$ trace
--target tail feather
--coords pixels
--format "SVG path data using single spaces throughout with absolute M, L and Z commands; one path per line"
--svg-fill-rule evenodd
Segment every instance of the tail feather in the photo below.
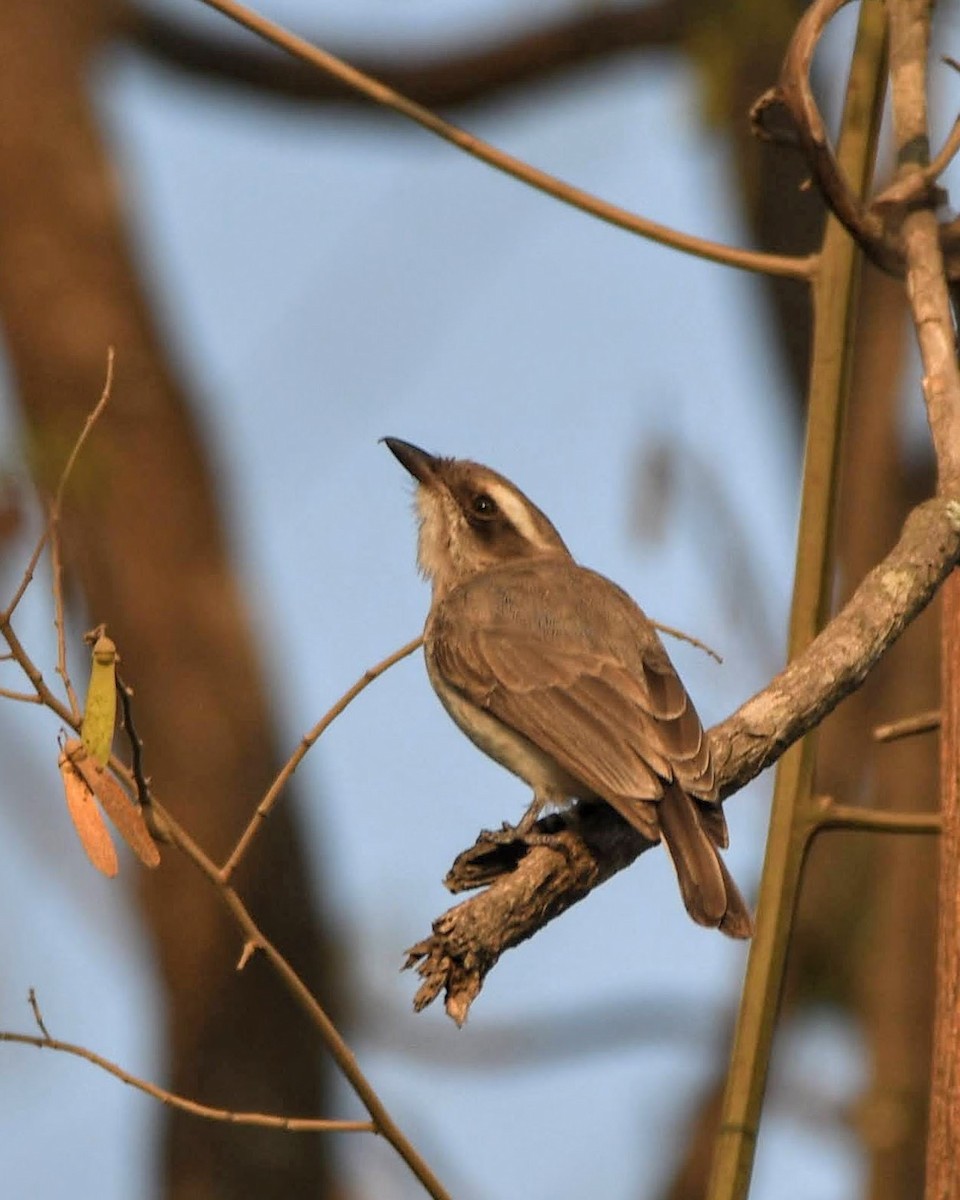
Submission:
M 727 895 L 727 908 L 718 928 L 732 938 L 745 939 L 752 937 L 754 930 L 753 918 L 749 907 L 744 899 L 721 857 L 717 853 L 717 858 L 724 881 Z
M 702 925 L 719 929 L 731 937 L 748 938 L 753 930 L 752 918 L 745 902 L 702 823 L 696 803 L 678 787 L 672 786 L 666 789 L 659 805 L 660 831 L 676 872 L 684 904 L 692 919 Z

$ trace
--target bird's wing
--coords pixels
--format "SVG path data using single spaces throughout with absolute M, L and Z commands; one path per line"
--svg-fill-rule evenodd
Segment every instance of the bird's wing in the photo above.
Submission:
M 648 806 L 635 802 L 660 800 L 666 784 L 676 782 L 685 792 L 709 801 L 714 795 L 713 767 L 706 737 L 696 711 L 656 635 L 639 609 L 627 614 L 631 623 L 628 653 L 618 653 L 620 645 L 610 645 L 610 629 L 597 633 L 591 623 L 578 619 L 567 620 L 552 607 L 547 623 L 538 612 L 525 611 L 527 591 L 521 587 L 511 591 L 509 605 L 494 613 L 478 610 L 467 591 L 450 599 L 431 622 L 427 643 L 433 664 L 448 684 L 549 753 L 563 768 L 641 827 Z M 727 842 L 719 805 L 719 821 L 709 820 L 711 838 L 721 845 Z M 630 599 L 609 583 L 621 603 Z M 619 644 L 624 631 L 615 630 Z

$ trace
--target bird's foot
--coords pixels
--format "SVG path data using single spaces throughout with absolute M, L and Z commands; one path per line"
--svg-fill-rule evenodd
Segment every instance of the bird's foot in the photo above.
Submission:
M 563 815 L 559 813 L 551 813 L 544 817 L 538 817 L 539 809 L 529 810 L 516 825 L 504 821 L 498 830 L 482 830 L 477 840 L 478 844 L 483 843 L 501 847 L 534 846 L 546 846 L 553 849 L 565 849 L 563 841 L 558 835 L 566 829 L 567 823 Z
M 509 845 L 519 842 L 534 845 L 548 843 L 567 826 L 562 814 L 554 813 L 540 818 L 541 806 L 531 806 L 517 824 L 511 824 L 505 821 L 498 830 L 482 830 L 478 839 L 498 845 Z

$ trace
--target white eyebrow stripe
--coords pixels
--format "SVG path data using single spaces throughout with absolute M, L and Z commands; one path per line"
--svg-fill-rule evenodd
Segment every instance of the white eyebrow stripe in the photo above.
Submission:
M 524 540 L 540 548 L 549 549 L 552 544 L 544 539 L 534 520 L 526 503 L 515 491 L 497 481 L 492 481 L 487 484 L 485 489 Z

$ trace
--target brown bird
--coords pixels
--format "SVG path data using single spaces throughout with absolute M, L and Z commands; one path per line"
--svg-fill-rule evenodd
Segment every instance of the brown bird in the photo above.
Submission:
M 696 711 L 651 622 L 627 594 L 608 579 L 576 563 L 552 523 L 519 489 L 498 473 L 471 461 L 436 457 L 404 441 L 386 437 L 387 446 L 418 483 L 419 566 L 432 583 L 432 600 L 424 635 L 426 665 L 432 686 L 452 719 L 481 750 L 531 785 L 535 797 L 515 832 L 528 833 L 545 805 L 567 806 L 575 799 L 603 799 L 647 839 L 665 844 L 676 871 L 685 908 L 695 921 L 743 939 L 752 933 L 752 916 L 717 851 L 728 844 L 727 828 L 717 793 L 710 747 Z

